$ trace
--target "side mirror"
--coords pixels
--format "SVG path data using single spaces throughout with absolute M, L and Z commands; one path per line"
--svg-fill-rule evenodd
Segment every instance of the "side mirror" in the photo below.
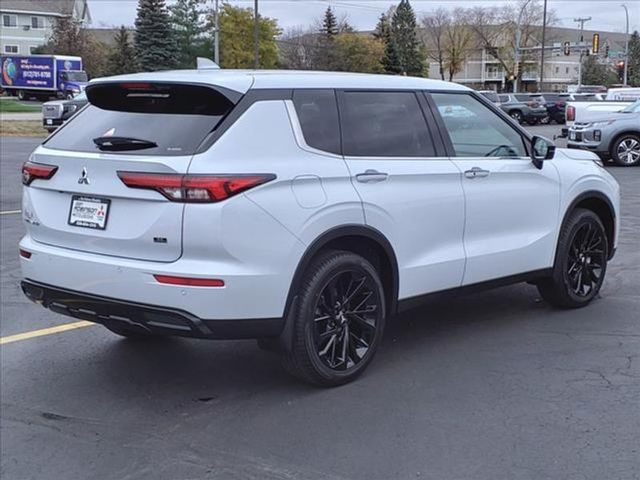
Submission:
M 533 163 L 538 169 L 542 169 L 544 161 L 552 159 L 554 157 L 556 148 L 554 143 L 550 140 L 544 137 L 534 136 L 531 143 L 531 158 Z

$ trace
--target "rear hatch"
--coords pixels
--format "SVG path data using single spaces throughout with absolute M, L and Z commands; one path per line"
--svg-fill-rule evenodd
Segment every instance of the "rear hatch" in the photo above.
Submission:
M 31 237 L 41 243 L 81 251 L 136 259 L 167 262 L 176 260 L 182 253 L 182 218 L 184 203 L 158 191 L 127 186 L 121 177 L 129 172 L 137 173 L 136 181 L 146 181 L 140 174 L 151 174 L 149 178 L 156 179 L 160 173 L 171 179 L 187 172 L 191 158 L 205 138 L 211 134 L 224 116 L 232 110 L 240 95 L 228 90 L 220 91 L 210 86 L 163 83 L 119 83 L 92 84 L 86 89 L 90 103 L 33 153 L 28 166 L 24 202 L 24 214 Z M 40 178 L 38 174 L 41 164 L 57 167 L 49 179 Z M 29 180 L 30 170 L 36 176 Z

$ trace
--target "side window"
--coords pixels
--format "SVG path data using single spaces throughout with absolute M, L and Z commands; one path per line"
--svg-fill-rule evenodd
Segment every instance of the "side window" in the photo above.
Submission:
M 292 98 L 306 143 L 313 148 L 337 154 L 341 154 L 339 120 L 335 92 L 331 90 L 295 90 Z
M 505 103 L 509 102 L 509 96 L 507 95 L 499 95 L 499 100 L 501 103 Z
M 411 92 L 383 92 L 362 91 L 358 92 L 344 92 L 341 110 L 344 155 L 353 156 L 401 157 L 426 157 L 435 155 L 432 139 L 415 93 Z
M 432 93 L 432 97 L 444 122 L 457 157 L 521 157 L 527 154 L 522 136 L 503 119 L 472 96 L 468 94 Z

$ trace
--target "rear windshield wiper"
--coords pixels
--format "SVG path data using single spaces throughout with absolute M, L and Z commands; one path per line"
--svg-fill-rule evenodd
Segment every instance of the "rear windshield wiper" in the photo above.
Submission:
M 109 136 L 94 138 L 93 141 L 100 150 L 107 151 L 117 151 L 138 150 L 157 147 L 158 146 L 155 142 L 146 140 L 129 137 Z

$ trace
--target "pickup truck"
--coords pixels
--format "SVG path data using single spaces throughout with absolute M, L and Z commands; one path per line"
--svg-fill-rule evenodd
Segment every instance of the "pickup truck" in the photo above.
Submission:
M 577 122 L 582 124 L 587 123 L 592 119 L 599 117 L 605 114 L 617 112 L 623 109 L 638 99 L 640 99 L 640 88 L 635 88 L 617 88 L 609 89 L 604 101 L 582 102 L 568 102 L 566 108 L 566 124 L 562 131 L 562 136 L 566 137 L 570 128 Z

